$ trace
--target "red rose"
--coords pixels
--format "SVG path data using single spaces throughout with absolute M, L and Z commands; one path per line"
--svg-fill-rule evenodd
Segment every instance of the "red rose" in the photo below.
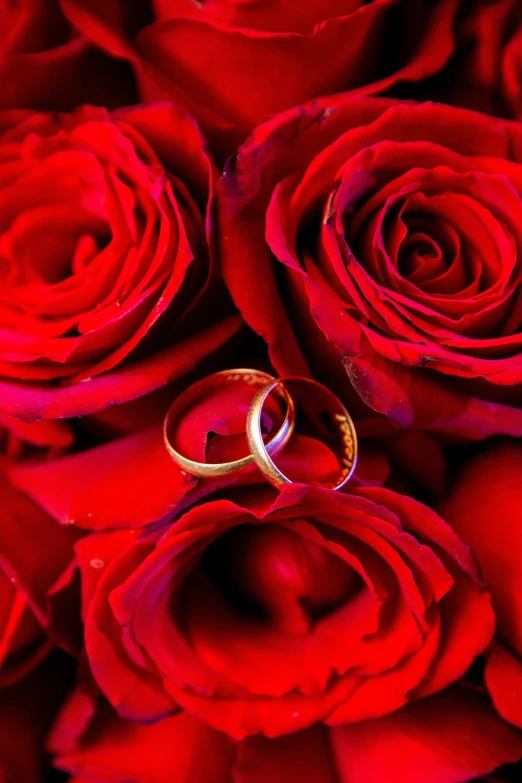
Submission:
M 503 717 L 522 728 L 522 575 L 520 565 L 520 554 L 522 550 L 522 489 L 520 479 L 522 468 L 522 447 L 515 443 L 507 443 L 494 448 L 472 461 L 458 477 L 454 490 L 443 506 L 445 516 L 463 540 L 470 545 L 478 558 L 486 580 L 490 586 L 497 620 L 497 633 L 495 642 L 490 651 L 485 673 L 485 680 L 495 705 Z
M 227 306 L 223 296 L 216 295 L 207 241 L 214 173 L 199 132 L 192 119 L 169 103 L 129 109 L 113 114 L 88 106 L 71 115 L 32 114 L 21 110 L 0 114 L 0 157 L 2 216 L 0 255 L 0 411 L 26 420 L 81 415 L 142 395 L 187 372 L 234 333 L 240 324 L 234 319 L 215 324 Z
M 323 719 L 335 723 L 384 713 L 441 688 L 461 675 L 492 636 L 493 615 L 472 559 L 442 520 L 423 506 L 386 490 L 362 489 L 349 495 L 294 484 L 280 497 L 255 474 L 228 480 L 194 482 L 184 477 L 166 453 L 159 428 L 153 427 L 75 455 L 40 463 L 20 463 L 10 472 L 14 481 L 61 523 L 110 532 L 91 535 L 77 543 L 89 659 L 97 680 L 123 715 L 154 720 L 182 706 L 235 735 L 261 730 L 278 735 Z M 214 392 L 186 414 L 181 450 L 197 459 L 234 459 L 245 452 L 244 425 L 253 389 L 247 384 L 217 385 Z M 339 469 L 331 451 L 317 440 L 297 434 L 278 459 L 285 473 L 316 481 Z M 183 621 L 162 602 L 171 602 L 171 593 L 187 604 L 198 627 L 185 634 Z M 150 597 L 150 616 L 155 618 L 154 640 L 139 637 L 138 618 Z M 220 628 L 210 660 L 203 649 L 209 641 L 202 638 L 190 653 L 193 633 L 213 633 L 216 617 Z M 127 621 L 114 601 L 131 589 L 136 590 L 132 602 L 137 614 Z M 170 524 L 182 511 L 216 490 L 230 499 L 204 503 Z M 218 663 L 228 657 L 251 663 L 238 668 L 239 683 Z M 374 461 L 363 445 L 362 474 L 372 481 Z M 203 675 L 215 697 L 198 696 L 192 684 Z M 359 618 L 348 641 L 342 618 L 357 610 Z M 223 595 L 211 588 L 211 602 L 203 594 L 209 578 L 221 586 Z M 149 592 L 156 573 L 165 586 L 153 599 Z M 184 666 L 161 680 L 158 666 Z M 375 647 L 359 638 L 373 626 Z M 145 658 L 150 643 L 164 660 Z M 296 653 L 311 669 L 294 670 Z M 197 602 L 202 599 L 207 609 L 198 619 Z M 379 602 L 383 627 L 376 633 Z M 219 611 L 227 613 L 232 624 L 220 621 Z M 291 678 L 296 674 L 301 691 L 293 689 Z M 191 550 L 184 549 L 184 541 L 195 539 Z M 382 460 L 376 460 L 377 475 L 382 475 Z M 245 652 L 238 657 L 237 645 L 246 645 Z M 152 524 L 137 538 L 137 528 Z M 224 722 L 214 714 L 219 703 Z M 345 659 L 346 648 L 358 661 Z M 273 647 L 266 664 L 267 642 Z M 259 716 L 252 712 L 259 701 Z
M 252 487 L 239 503 L 218 499 L 187 511 L 174 525 L 157 526 L 137 537 L 133 530 L 87 537 L 76 545 L 84 581 L 86 651 L 97 683 L 122 716 L 139 721 L 156 721 L 181 707 L 237 738 L 260 732 L 272 737 L 294 731 L 321 720 L 333 726 L 389 713 L 407 702 L 434 693 L 460 677 L 491 639 L 495 622 L 487 595 L 468 550 L 436 514 L 414 501 L 383 489 L 361 489 L 348 494 L 291 484 L 270 507 Z
M 0 108 L 29 107 L 36 109 L 51 109 L 70 110 L 83 103 L 98 103 L 111 107 L 133 103 L 135 92 L 129 65 L 113 60 L 73 29 L 62 13 L 57 0 L 0 0 Z
M 522 2 L 517 0 L 479 0 L 467 8 L 457 28 L 457 59 L 449 77 L 451 98 L 456 104 L 522 120 Z
M 268 343 L 274 365 L 281 372 L 313 372 L 342 386 L 348 385 L 337 377 L 343 365 L 355 390 L 371 408 L 388 416 L 398 426 L 454 432 L 476 439 L 498 432 L 522 435 L 522 281 L 521 262 L 522 126 L 442 105 L 411 105 L 364 98 L 319 101 L 291 111 L 258 128 L 226 169 L 221 184 L 221 240 L 224 276 L 246 320 Z
M 188 698 L 197 698 L 184 681 L 198 675 L 204 662 L 226 657 L 228 648 L 245 676 L 249 665 L 258 681 L 265 670 L 267 689 L 278 685 L 279 670 L 293 671 L 297 661 L 310 661 L 316 680 L 335 656 L 344 655 L 346 636 L 334 634 L 344 614 L 361 602 L 356 575 L 345 562 L 358 558 L 378 590 L 385 636 L 373 637 L 397 662 L 401 642 L 418 647 L 407 659 L 365 679 L 360 669 L 333 676 L 328 686 L 301 698 L 309 712 L 323 709 L 330 691 L 358 678 L 360 686 L 337 710 L 355 709 L 367 697 L 366 707 L 383 713 L 394 698 L 398 704 L 425 695 L 386 717 L 328 728 L 320 725 L 274 740 L 254 736 L 234 744 L 192 715 L 183 713 L 146 725 L 122 720 L 99 697 L 90 677 L 69 700 L 50 740 L 57 765 L 87 783 L 104 783 L 133 774 L 138 783 L 170 783 L 174 755 L 179 783 L 205 780 L 210 768 L 217 780 L 256 783 L 308 780 L 327 783 L 365 783 L 373 777 L 392 783 L 431 783 L 430 773 L 439 775 L 437 783 L 469 780 L 521 755 L 521 735 L 496 716 L 484 695 L 456 685 L 436 695 L 426 695 L 459 676 L 491 636 L 492 611 L 469 554 L 443 521 L 420 504 L 381 489 L 359 490 L 348 495 L 294 485 L 287 494 L 304 495 L 276 511 L 266 507 L 277 494 L 252 474 L 220 486 L 212 481 L 181 487 L 176 466 L 167 457 L 158 427 L 73 455 L 38 463 L 19 463 L 10 475 L 59 521 L 110 531 L 88 535 L 76 544 L 90 659 L 103 687 L 118 688 L 119 710 L 131 692 L 139 696 L 148 685 L 157 693 L 148 706 L 168 694 L 148 661 L 141 632 L 146 604 L 144 591 L 133 604 L 136 611 L 128 627 L 115 625 L 111 612 L 120 612 L 126 590 L 152 588 L 146 614 L 154 623 L 149 639 L 157 655 L 184 667 L 181 679 L 175 681 Z M 235 458 L 244 452 L 244 419 L 252 389 L 241 385 L 227 390 L 221 383 L 185 425 L 183 447 L 197 458 Z M 284 471 L 315 478 L 332 469 L 328 448 L 297 434 L 278 459 Z M 224 590 L 225 598 L 206 603 L 196 629 L 194 608 L 205 582 L 205 569 Z M 323 647 L 324 658 L 292 655 L 292 649 L 325 632 L 333 627 L 332 645 Z M 257 695 L 271 721 L 283 721 L 291 693 L 268 698 Z M 201 635 L 212 629 L 224 603 L 236 625 L 220 623 L 217 644 L 209 647 Z M 227 720 L 240 719 L 243 706 L 230 689 L 221 704 Z M 169 524 L 184 506 L 198 502 L 213 489 L 234 500 L 206 502 Z M 180 571 L 184 543 L 200 535 L 201 558 L 191 549 L 192 560 Z M 172 641 L 182 633 L 195 652 L 196 661 L 182 658 Z M 273 639 L 277 665 L 265 669 L 264 644 Z M 408 604 L 420 599 L 410 610 L 425 613 L 416 627 L 408 628 Z M 188 609 L 181 620 L 169 598 L 174 590 Z M 112 657 L 123 639 L 132 657 Z M 214 699 L 202 699 L 201 713 L 206 720 Z M 161 562 L 168 546 L 177 554 L 177 562 Z M 166 579 L 166 588 L 154 593 L 153 578 Z M 303 624 L 309 611 L 315 621 L 309 634 Z M 347 534 L 349 525 L 360 528 L 359 538 Z M 238 655 L 238 646 L 251 644 L 247 655 Z M 206 430 L 219 432 L 210 440 L 200 436 Z M 406 693 L 407 685 L 418 678 L 423 682 Z M 157 522 L 139 534 L 135 526 Z M 374 661 L 377 669 L 385 662 L 380 652 Z M 158 635 L 174 634 L 166 645 Z M 251 710 L 257 697 L 247 691 Z M 430 583 L 435 593 L 429 607 Z M 376 516 L 363 521 L 369 509 Z M 152 559 L 161 561 L 154 573 Z M 372 619 L 359 613 L 361 623 Z M 116 526 L 129 529 L 110 532 Z
M 131 779 L 137 783 L 281 783 L 414 783 L 459 783 L 470 780 L 518 757 L 522 748 L 521 734 L 497 717 L 484 696 L 469 689 L 455 686 L 442 693 L 414 703 L 389 716 L 338 728 L 318 726 L 276 739 L 254 737 L 233 743 L 198 719 L 183 712 L 148 726 L 124 721 L 89 686 L 81 685 L 69 698 L 56 723 L 49 743 L 57 767 L 79 777 L 85 783 L 103 783 Z
M 416 82 L 437 72 L 446 62 L 453 50 L 452 24 L 457 4 L 455 0 L 443 0 L 433 3 L 422 0 L 342 0 L 336 3 L 330 0 L 293 4 L 278 0 L 214 1 L 201 3 L 160 0 L 134 2 L 130 14 L 126 0 L 112 0 L 101 4 L 92 0 L 62 0 L 62 7 L 70 19 L 90 39 L 114 55 L 133 62 L 145 101 L 168 93 L 182 101 L 198 118 L 211 138 L 217 142 L 223 134 L 229 137 L 224 147 L 232 149 L 248 130 L 271 115 L 317 96 L 347 90 L 375 93 L 386 91 L 400 82 Z

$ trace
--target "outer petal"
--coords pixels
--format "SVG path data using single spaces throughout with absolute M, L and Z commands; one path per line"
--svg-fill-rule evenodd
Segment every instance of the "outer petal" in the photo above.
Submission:
M 61 528 L 43 511 L 30 500 L 11 486 L 4 477 L 0 477 L 0 488 L 2 500 L 0 534 L 0 554 L 4 571 L 14 578 L 19 591 L 23 594 L 32 611 L 42 624 L 46 624 L 46 599 L 47 593 L 69 564 L 73 553 L 73 544 L 77 537 L 77 532 Z
M 499 638 L 522 657 L 522 574 L 518 560 L 513 554 L 522 551 L 522 489 L 520 481 L 522 466 L 522 448 L 516 443 L 507 442 L 485 453 L 470 463 L 457 479 L 454 490 L 442 507 L 442 513 L 461 538 L 472 547 L 492 592 L 493 604 L 497 617 Z
M 113 60 L 83 37 L 76 37 L 54 48 L 43 51 L 15 53 L 0 59 L 0 108 L 27 106 L 40 110 L 52 110 L 69 111 L 84 103 L 115 107 L 135 102 L 135 90 L 130 70 L 127 65 Z
M 329 741 L 328 730 L 320 726 L 314 727 L 279 739 L 271 740 L 261 737 L 248 738 L 237 745 L 237 756 L 232 775 L 233 783 L 299 783 L 341 783 L 337 773 Z
M 370 3 L 318 3 L 300 13 L 287 4 L 257 4 L 255 8 L 235 7 L 193 9 L 188 3 L 160 6 L 156 3 L 149 14 L 139 6 L 131 17 L 123 3 L 103 6 L 92 0 L 61 0 L 65 13 L 84 34 L 114 56 L 129 60 L 134 66 L 143 97 L 149 101 L 167 92 L 190 108 L 221 155 L 234 148 L 252 127 L 278 112 L 319 95 L 331 94 L 345 90 L 376 94 L 384 92 L 401 82 L 416 82 L 435 73 L 443 67 L 454 49 L 452 27 L 457 5 L 456 0 L 441 0 L 435 4 L 405 0 L 375 0 Z M 400 48 L 389 31 L 404 30 Z M 348 38 L 351 46 L 343 45 Z
M 522 729 L 522 660 L 518 656 L 511 653 L 500 644 L 495 643 L 490 651 L 485 671 L 485 681 L 495 706 L 499 713 L 508 721 Z
M 442 513 L 463 540 L 470 544 L 479 561 L 490 590 L 497 619 L 497 642 L 491 647 L 485 673 L 485 680 L 495 706 L 503 717 L 522 728 L 522 578 L 519 561 L 515 554 L 522 551 L 522 492 L 520 484 L 522 465 L 522 448 L 515 442 L 506 442 L 481 455 L 470 463 L 458 477 L 453 491 L 443 505 Z
M 129 401 L 152 391 L 187 373 L 211 353 L 217 350 L 242 327 L 239 317 L 233 316 L 218 324 L 169 348 L 160 351 L 145 359 L 77 384 L 57 388 L 4 381 L 0 382 L 0 409 L 2 413 L 20 418 L 24 421 L 34 421 L 40 418 L 62 418 L 85 415 L 101 410 L 110 405 Z
M 75 775 L 98 781 L 132 780 L 139 783 L 229 783 L 231 763 L 235 752 L 234 747 L 225 736 L 216 732 L 197 719 L 183 713 L 148 726 L 121 720 L 103 700 L 99 705 L 89 730 L 77 743 L 76 747 L 59 752 L 55 762 L 57 767 Z
M 446 432 L 477 440 L 500 433 L 517 437 L 522 436 L 522 410 L 511 406 L 479 399 L 449 387 L 440 379 L 417 368 L 406 368 L 379 355 L 368 347 L 369 357 L 363 349 L 358 356 L 344 354 L 343 363 L 352 384 L 365 402 L 377 411 L 386 415 L 399 427 L 412 427 L 439 432 Z
M 115 440 L 84 452 L 57 460 L 19 466 L 12 471 L 12 480 L 62 525 L 71 524 L 92 530 L 116 528 L 139 528 L 161 518 L 179 502 L 195 482 L 180 470 L 166 451 L 161 429 L 154 429 Z
M 57 421 L 41 421 L 30 423 L 25 423 L 16 418 L 0 415 L 0 426 L 6 429 L 23 442 L 39 448 L 47 448 L 52 452 L 59 452 L 64 450 L 71 446 L 74 442 L 74 433 L 70 426 L 67 422 Z
M 484 696 L 468 689 L 455 686 L 437 695 L 414 703 L 389 716 L 331 730 L 332 745 L 342 780 L 346 783 L 364 783 L 381 780 L 390 783 L 460 783 L 472 780 L 493 770 L 502 764 L 515 761 L 522 755 L 522 734 L 498 717 Z
M 92 600 L 87 610 L 85 636 L 86 649 L 94 677 L 105 693 L 110 695 L 111 702 L 116 708 L 121 716 L 130 720 L 150 722 L 162 719 L 176 712 L 176 706 L 166 693 L 156 672 L 149 672 L 136 666 L 125 653 L 120 636 L 121 632 L 109 608 L 108 595 L 124 581 L 126 577 L 136 569 L 151 550 L 151 545 L 147 542 L 141 542 L 128 548 L 105 570 Z
M 0 691 L 0 778 L 7 783 L 43 783 L 45 766 L 44 747 L 46 737 L 59 704 L 70 681 L 70 667 L 67 657 L 61 654 L 52 657 L 26 678 L 16 685 Z
M 137 40 L 138 47 L 148 60 L 170 80 L 181 85 L 183 92 L 189 92 L 188 73 L 202 88 L 211 86 L 209 104 L 213 110 L 235 123 L 245 132 L 270 115 L 325 93 L 336 93 L 364 82 L 367 61 L 361 57 L 361 51 L 372 52 L 373 60 L 377 58 L 376 43 L 388 15 L 387 3 L 376 2 L 352 15 L 325 20 L 309 34 L 301 35 L 294 32 L 271 34 L 210 24 L 206 21 L 179 18 L 157 23 L 143 30 Z M 209 86 L 208 74 L 212 63 L 219 63 L 219 68 Z M 195 64 L 192 54 L 195 48 L 203 54 Z M 353 44 L 346 48 L 342 42 L 348 35 Z M 280 77 L 282 71 L 286 77 L 282 84 Z

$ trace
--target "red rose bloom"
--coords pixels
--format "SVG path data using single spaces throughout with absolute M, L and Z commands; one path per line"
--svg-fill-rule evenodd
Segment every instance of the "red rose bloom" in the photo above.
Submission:
M 398 426 L 454 432 L 476 439 L 498 432 L 522 435 L 522 266 L 521 200 L 522 188 L 522 131 L 519 125 L 440 105 L 396 105 L 388 100 L 367 99 L 320 101 L 291 111 L 258 128 L 226 170 L 221 185 L 221 223 L 223 270 L 231 291 L 247 322 L 268 341 L 273 363 L 280 372 L 309 372 L 303 354 L 318 377 L 330 377 L 344 365 L 354 388 L 371 408 L 388 416 Z
M 255 474 L 214 482 L 186 480 L 166 453 L 158 426 L 85 451 L 49 461 L 17 463 L 10 476 L 59 522 L 103 531 L 84 536 L 76 545 L 88 653 L 94 674 L 122 715 L 149 719 L 176 712 L 148 725 L 120 718 L 99 694 L 91 674 L 83 669 L 78 689 L 71 693 L 49 742 L 57 766 L 84 783 L 103 783 L 132 776 L 139 783 L 171 783 L 174 760 L 178 783 L 215 779 L 227 783 L 285 783 L 307 780 L 323 783 L 365 783 L 373 778 L 393 783 L 454 783 L 472 779 L 520 756 L 522 735 L 496 715 L 486 695 L 465 684 L 442 689 L 465 671 L 475 655 L 486 647 L 494 629 L 490 603 L 469 552 L 439 517 L 416 502 L 386 490 L 360 489 L 348 495 L 294 484 L 280 497 Z M 214 391 L 188 412 L 181 431 L 183 451 L 199 459 L 234 459 L 245 452 L 244 419 L 253 390 L 248 384 L 216 385 Z M 317 479 L 335 469 L 329 448 L 298 433 L 277 460 L 284 472 Z M 211 727 L 221 713 L 225 732 L 243 736 L 255 726 L 285 735 L 273 740 L 258 735 L 233 743 Z M 382 714 L 410 701 L 398 711 L 358 723 L 355 717 Z M 363 441 L 363 475 L 372 464 Z M 218 490 L 221 499 L 203 503 L 204 495 Z M 302 685 L 285 692 L 285 681 Z M 299 727 L 316 721 L 317 725 L 299 732 Z M 202 504 L 183 514 L 183 507 Z M 345 666 L 358 655 L 358 665 Z
M 6 112 L 0 116 L 0 198 L 2 202 L 0 261 L 0 410 L 23 419 L 80 415 L 141 395 L 186 372 L 237 329 L 236 321 L 204 329 L 219 317 L 223 304 L 209 308 L 212 273 L 206 237 L 214 173 L 195 123 L 171 104 L 158 104 L 109 114 L 106 110 L 86 107 L 71 115 L 34 115 L 27 112 Z
M 489 600 L 468 550 L 436 514 L 414 501 L 383 489 L 361 489 L 348 494 L 291 484 L 269 508 L 252 487 L 242 505 L 225 499 L 206 503 L 185 513 L 173 526 L 160 526 L 136 538 L 134 530 L 91 537 L 78 542 L 78 556 L 85 581 L 86 647 L 93 674 L 102 690 L 123 717 L 139 721 L 156 721 L 181 707 L 236 738 L 260 732 L 272 737 L 294 731 L 318 721 L 338 725 L 392 712 L 407 702 L 434 693 L 460 677 L 491 640 L 495 623 Z
M 243 138 L 246 132 L 269 116 L 314 97 L 344 90 L 358 90 L 371 93 L 382 92 L 401 82 L 415 82 L 438 71 L 445 64 L 453 49 L 452 24 L 457 4 L 454 0 L 441 0 L 434 3 L 423 0 L 339 0 L 316 0 L 293 4 L 278 0 L 213 0 L 209 2 L 158 0 L 134 2 L 131 11 L 126 0 L 111 0 L 103 4 L 89 0 L 62 0 L 63 10 L 88 38 L 116 56 L 128 59 L 135 67 L 144 99 L 149 100 L 169 93 L 178 99 L 198 117 L 211 139 L 217 141 L 223 133 L 229 135 L 229 143 Z
M 111 107 L 133 103 L 135 91 L 129 65 L 111 59 L 74 30 L 61 12 L 58 0 L 0 0 L 0 108 L 29 107 L 36 109 L 51 109 L 70 110 L 83 103 L 98 103 Z
M 495 642 L 489 653 L 485 674 L 485 680 L 495 705 L 503 717 L 522 729 L 522 576 L 520 566 L 520 554 L 522 550 L 522 489 L 520 479 L 522 468 L 522 448 L 517 443 L 505 443 L 489 451 L 472 461 L 459 476 L 453 491 L 443 507 L 445 516 L 460 536 L 473 548 L 491 590 L 493 603 L 497 619 L 497 632 Z

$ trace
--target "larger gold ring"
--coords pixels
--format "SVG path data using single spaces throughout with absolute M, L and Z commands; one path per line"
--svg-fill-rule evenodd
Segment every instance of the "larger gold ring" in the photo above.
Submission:
M 344 486 L 353 474 L 357 461 L 357 436 L 353 422 L 348 412 L 339 399 L 331 391 L 321 384 L 311 379 L 295 376 L 291 376 L 284 378 L 274 379 L 257 392 L 251 403 L 247 419 L 247 439 L 250 450 L 259 469 L 266 479 L 278 490 L 293 482 L 279 470 L 273 462 L 263 441 L 261 430 L 261 416 L 264 403 L 272 391 L 286 383 L 294 381 L 309 384 L 317 388 L 327 397 L 333 408 L 333 420 L 342 443 L 343 454 L 341 462 L 341 471 L 339 479 L 333 484 L 328 486 L 332 489 L 337 490 Z
M 184 471 L 192 475 L 204 478 L 213 478 L 233 475 L 255 464 L 252 454 L 234 461 L 223 463 L 204 463 L 191 460 L 178 452 L 172 445 L 169 434 L 172 426 L 189 399 L 197 392 L 204 394 L 205 390 L 219 377 L 225 382 L 240 382 L 255 386 L 263 385 L 274 380 L 273 376 L 261 371 L 242 368 L 217 372 L 203 379 L 187 389 L 172 403 L 165 417 L 163 432 L 164 442 L 171 457 Z M 283 387 L 280 394 L 286 403 L 286 413 L 285 418 L 280 428 L 269 443 L 263 445 L 269 453 L 276 454 L 283 449 L 291 436 L 295 425 L 295 406 L 293 400 Z

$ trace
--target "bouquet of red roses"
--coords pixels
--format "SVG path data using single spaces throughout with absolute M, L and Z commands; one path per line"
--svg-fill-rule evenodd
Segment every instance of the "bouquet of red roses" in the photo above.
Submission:
M 0 0 L 0 781 L 9 783 L 444 783 L 520 781 L 522 766 L 522 1 L 507 0 Z

